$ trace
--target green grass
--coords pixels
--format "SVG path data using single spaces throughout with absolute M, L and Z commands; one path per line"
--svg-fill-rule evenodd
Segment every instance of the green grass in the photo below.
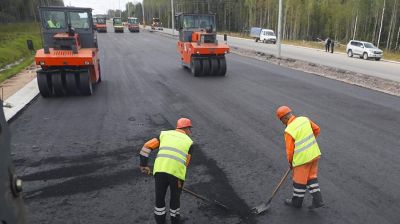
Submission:
M 11 64 L 21 59 L 24 59 L 20 64 L 12 66 L 11 68 L 4 71 L 0 72 L 0 81 L 3 81 L 8 78 L 16 74 L 24 68 L 33 62 L 33 57 L 32 53 L 28 50 L 26 42 L 29 39 L 33 41 L 35 49 L 41 48 L 41 44 L 40 29 L 39 25 L 35 23 L 19 23 L 17 24 L 0 24 L 0 68 L 4 68 L 6 65 Z
M 32 56 L 27 56 L 29 57 L 24 58 L 22 62 L 16 65 L 9 69 L 2 72 L 0 72 L 0 83 L 13 76 L 17 74 L 21 71 L 27 67 L 32 64 L 34 58 L 33 54 Z

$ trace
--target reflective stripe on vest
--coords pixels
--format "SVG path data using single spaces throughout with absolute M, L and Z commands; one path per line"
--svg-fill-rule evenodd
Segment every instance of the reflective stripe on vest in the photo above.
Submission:
M 295 146 L 292 164 L 293 167 L 299 166 L 309 162 L 321 155 L 320 150 L 314 135 L 309 119 L 305 117 L 299 117 L 294 119 L 287 127 L 284 131 L 292 136 L 295 141 Z
M 164 157 L 162 158 L 167 158 L 175 160 L 185 165 L 186 165 L 186 161 L 182 159 L 175 156 L 166 154 L 162 154 L 158 153 L 157 158 Z
M 162 172 L 170 174 L 182 180 L 185 180 L 186 170 L 186 163 L 189 149 L 193 142 L 190 137 L 185 134 L 174 130 L 169 131 L 165 131 L 161 132 L 159 139 L 160 139 L 160 145 L 156 160 L 155 161 L 153 174 L 158 172 Z

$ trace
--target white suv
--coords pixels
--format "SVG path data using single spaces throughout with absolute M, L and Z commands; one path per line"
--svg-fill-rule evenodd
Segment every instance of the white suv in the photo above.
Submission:
M 376 47 L 371 43 L 362 41 L 352 40 L 347 44 L 346 52 L 349 57 L 354 57 L 352 56 L 357 55 L 361 58 L 365 59 L 366 60 L 370 58 L 374 58 L 377 62 L 378 61 L 383 57 L 383 51 Z

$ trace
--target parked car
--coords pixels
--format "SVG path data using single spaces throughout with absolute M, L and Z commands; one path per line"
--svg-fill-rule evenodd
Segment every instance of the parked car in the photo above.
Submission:
M 260 28 L 258 27 L 252 27 L 250 31 L 250 36 L 254 38 L 256 42 L 261 41 L 264 43 L 271 43 L 275 44 L 276 42 L 276 36 L 273 30 Z
M 371 43 L 362 41 L 355 40 L 351 40 L 347 45 L 346 49 L 347 55 L 350 57 L 354 57 L 352 56 L 356 55 L 366 60 L 373 58 L 377 61 L 379 61 L 383 56 L 383 51 L 378 48 Z

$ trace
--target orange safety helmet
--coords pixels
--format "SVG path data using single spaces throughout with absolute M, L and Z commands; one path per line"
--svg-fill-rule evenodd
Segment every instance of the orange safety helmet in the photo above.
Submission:
M 192 127 L 191 120 L 187 118 L 182 118 L 178 119 L 176 127 L 178 129 L 190 127 Z
M 278 119 L 280 119 L 289 113 L 293 111 L 287 106 L 281 106 L 277 109 L 276 113 L 276 117 L 277 115 Z

